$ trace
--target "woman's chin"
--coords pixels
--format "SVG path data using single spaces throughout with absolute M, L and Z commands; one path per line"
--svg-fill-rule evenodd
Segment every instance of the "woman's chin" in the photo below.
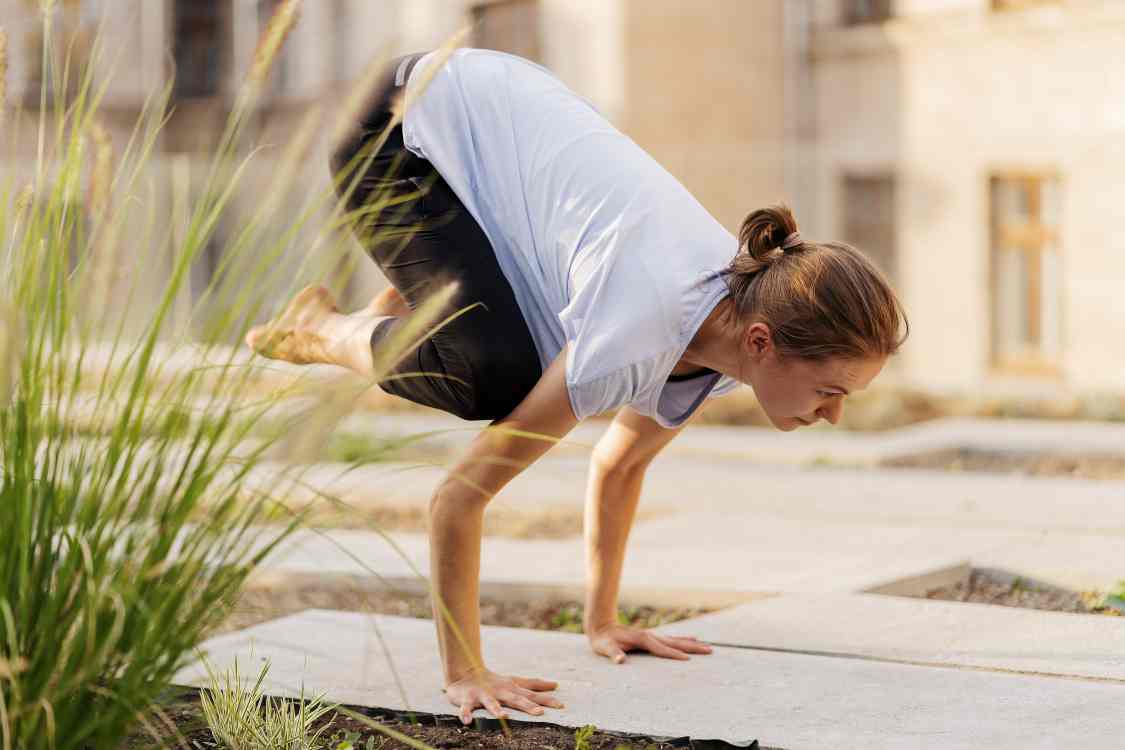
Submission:
M 803 424 L 795 418 L 790 417 L 786 418 L 774 418 L 773 416 L 767 415 L 774 426 L 779 430 L 785 432 L 789 432 L 795 430 Z

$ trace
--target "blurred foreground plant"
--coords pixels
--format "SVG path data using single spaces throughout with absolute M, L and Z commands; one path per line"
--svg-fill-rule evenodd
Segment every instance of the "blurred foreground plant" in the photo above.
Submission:
M 115 163 L 109 135 L 96 116 L 104 88 L 95 88 L 88 64 L 78 86 L 44 52 L 44 86 L 37 126 L 37 158 L 30 179 L 9 159 L 0 175 L 0 709 L 0 748 L 114 748 L 135 722 L 147 723 L 157 698 L 208 631 L 222 620 L 247 576 L 301 521 L 299 514 L 280 527 L 261 524 L 279 490 L 297 478 L 282 470 L 268 487 L 248 483 L 264 452 L 285 438 L 321 434 L 371 382 L 351 377 L 313 391 L 317 402 L 261 434 L 262 419 L 286 392 L 264 399 L 254 389 L 255 370 L 228 342 L 241 340 L 250 321 L 275 302 L 278 279 L 292 289 L 311 270 L 279 261 L 299 228 L 323 215 L 331 194 L 301 190 L 308 202 L 295 216 L 278 198 L 293 187 L 319 125 L 317 111 L 310 112 L 275 166 L 271 188 L 224 252 L 223 263 L 184 316 L 185 281 L 235 194 L 255 148 L 248 137 L 262 78 L 295 16 L 298 3 L 290 0 L 265 33 L 261 52 L 214 151 L 201 195 L 178 197 L 183 231 L 150 234 L 160 209 L 143 184 L 167 113 L 171 85 L 149 98 L 126 147 Z M 133 272 L 124 291 L 118 269 L 136 271 L 167 259 L 171 265 L 149 306 L 137 305 L 137 288 L 153 281 Z M 443 304 L 440 298 L 414 315 L 413 338 L 425 335 Z M 175 361 L 205 312 L 206 321 L 186 363 Z M 80 403 L 90 416 L 79 430 L 73 418 Z M 51 7 L 44 5 L 44 32 L 49 44 Z M 51 88 L 68 92 L 65 103 L 47 97 Z M 319 233 L 327 237 L 335 227 L 327 220 Z M 272 240 L 264 229 L 286 229 Z M 151 230 L 139 241 L 136 228 Z

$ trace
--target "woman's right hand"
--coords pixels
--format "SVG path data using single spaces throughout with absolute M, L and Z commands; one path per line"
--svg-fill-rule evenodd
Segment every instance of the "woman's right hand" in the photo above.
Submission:
M 501 706 L 508 706 L 533 715 L 542 715 L 544 706 L 561 709 L 566 706 L 546 692 L 555 690 L 559 686 L 556 682 L 539 679 L 500 675 L 486 670 L 453 682 L 445 687 L 444 691 L 451 703 L 459 708 L 459 715 L 463 725 L 471 723 L 473 710 L 479 706 L 490 712 L 497 718 L 510 718 Z

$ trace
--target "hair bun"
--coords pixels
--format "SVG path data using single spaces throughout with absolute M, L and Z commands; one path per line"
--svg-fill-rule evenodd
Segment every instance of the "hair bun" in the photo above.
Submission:
M 758 263 L 767 264 L 783 254 L 784 250 L 799 245 L 801 241 L 796 221 L 790 208 L 784 204 L 777 204 L 753 211 L 744 221 L 739 234 L 740 245 Z

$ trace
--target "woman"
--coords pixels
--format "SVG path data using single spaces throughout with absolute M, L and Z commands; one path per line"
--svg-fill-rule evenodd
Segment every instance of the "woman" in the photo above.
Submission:
M 356 212 L 380 200 L 422 195 L 401 213 L 387 207 L 356 226 L 357 234 L 393 285 L 359 313 L 342 315 L 324 288 L 303 289 L 278 320 L 251 332 L 247 343 L 264 354 L 293 361 L 335 363 L 372 376 L 372 353 L 400 329 L 416 307 L 446 280 L 458 283 L 450 309 L 470 308 L 418 347 L 390 373 L 429 373 L 380 381 L 383 390 L 464 417 L 562 438 L 583 418 L 622 406 L 592 454 L 586 516 L 588 590 L 584 626 L 593 651 L 621 664 L 632 649 L 679 660 L 711 650 L 693 638 L 674 638 L 616 624 L 617 596 L 625 546 L 646 467 L 707 399 L 749 383 L 772 423 L 781 430 L 840 418 L 844 397 L 867 386 L 905 338 L 905 318 L 893 291 L 873 265 L 849 245 L 804 241 L 789 209 L 779 206 L 751 212 L 735 239 L 668 172 L 545 69 L 521 58 L 493 51 L 458 48 L 446 61 L 431 53 L 405 56 L 390 64 L 360 127 L 333 153 L 332 170 L 340 176 L 392 122 L 392 110 L 407 85 L 416 99 L 359 176 L 353 193 L 342 178 L 338 188 Z M 437 594 L 450 616 L 434 611 L 448 697 L 466 724 L 477 705 L 500 717 L 506 706 L 534 714 L 562 705 L 551 693 L 557 683 L 491 673 L 481 659 L 478 593 L 482 518 L 488 500 L 553 443 L 510 435 L 510 431 L 483 430 L 435 491 L 430 506 L 431 575 Z M 419 96 L 420 76 L 430 64 L 432 77 Z

